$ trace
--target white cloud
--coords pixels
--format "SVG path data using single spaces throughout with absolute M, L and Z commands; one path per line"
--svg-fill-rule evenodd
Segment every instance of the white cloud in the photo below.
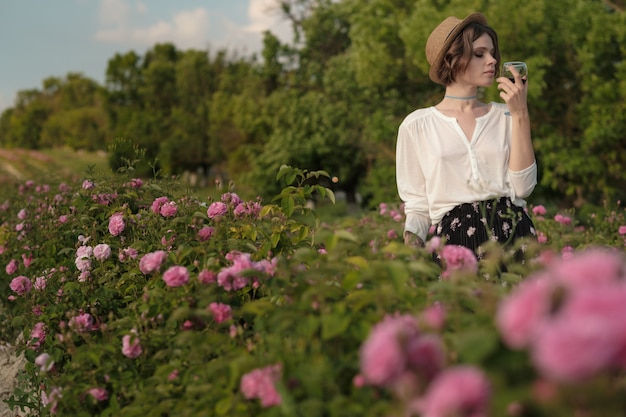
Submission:
M 201 7 L 191 10 L 183 10 L 170 17 L 165 16 L 155 23 L 147 26 L 140 26 L 139 16 L 147 13 L 149 3 L 138 0 L 131 4 L 131 0 L 101 0 L 99 14 L 100 26 L 95 35 L 96 40 L 103 43 L 124 44 L 130 47 L 150 47 L 156 43 L 171 42 L 180 48 L 213 49 L 225 49 L 246 53 L 259 52 L 262 46 L 262 32 L 269 29 L 284 42 L 292 42 L 291 24 L 280 14 L 276 0 L 250 0 L 248 7 L 248 24 L 240 25 L 217 12 L 213 15 L 209 9 Z
M 254 33 L 261 33 L 266 30 L 270 30 L 275 35 L 284 42 L 292 42 L 292 31 L 291 24 L 282 14 L 276 0 L 250 0 L 248 11 L 248 16 L 250 20 L 250 24 L 244 30 Z

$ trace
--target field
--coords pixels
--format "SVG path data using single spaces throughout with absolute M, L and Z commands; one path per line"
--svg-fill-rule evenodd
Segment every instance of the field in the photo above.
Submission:
M 221 187 L 192 193 L 177 179 L 150 180 L 106 172 L 105 155 L 1 151 L 0 158 L 5 185 L 0 196 L 0 246 L 2 315 L 1 338 L 16 345 L 25 362 L 16 386 L 5 398 L 14 415 L 105 416 L 550 416 L 623 416 L 626 395 L 626 335 L 622 321 L 626 314 L 626 217 L 619 201 L 600 208 L 556 210 L 536 204 L 528 208 L 540 238 L 509 248 L 488 244 L 486 257 L 479 262 L 462 250 L 429 238 L 426 249 L 405 248 L 400 239 L 404 219 L 399 205 L 382 201 L 377 209 L 353 215 L 323 216 L 307 204 L 313 197 L 333 208 L 334 193 L 311 180 L 324 174 L 283 166 L 276 176 L 284 191 L 268 202 Z M 433 252 L 442 256 L 441 265 L 432 260 Z

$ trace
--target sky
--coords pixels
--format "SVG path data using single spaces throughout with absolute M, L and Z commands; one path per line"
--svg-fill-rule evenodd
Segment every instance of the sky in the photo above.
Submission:
M 172 42 L 179 50 L 198 49 L 212 51 L 223 49 L 247 56 L 262 50 L 262 31 L 270 30 L 284 42 L 292 42 L 291 26 L 276 8 L 276 0 L 0 0 L 0 112 L 13 105 L 17 91 L 36 88 L 41 90 L 43 80 L 51 76 L 63 78 L 70 72 L 76 72 L 103 84 L 108 60 L 116 54 L 134 51 L 141 55 L 157 43 Z

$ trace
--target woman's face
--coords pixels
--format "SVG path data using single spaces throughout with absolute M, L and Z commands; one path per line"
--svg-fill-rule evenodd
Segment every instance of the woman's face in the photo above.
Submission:
M 492 39 L 488 34 L 484 34 L 473 42 L 473 46 L 472 57 L 465 72 L 457 76 L 457 82 L 469 84 L 476 86 L 487 87 L 491 85 L 494 81 L 497 62 L 493 55 L 495 53 Z

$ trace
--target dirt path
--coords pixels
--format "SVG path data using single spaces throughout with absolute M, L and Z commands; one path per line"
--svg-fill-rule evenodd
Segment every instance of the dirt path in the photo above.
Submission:
M 19 371 L 23 367 L 24 360 L 22 356 L 18 357 L 16 356 L 15 347 L 9 344 L 0 341 L 0 417 L 16 417 L 22 415 L 17 411 L 11 412 L 7 404 L 2 401 L 9 397 L 15 387 L 16 377 Z

